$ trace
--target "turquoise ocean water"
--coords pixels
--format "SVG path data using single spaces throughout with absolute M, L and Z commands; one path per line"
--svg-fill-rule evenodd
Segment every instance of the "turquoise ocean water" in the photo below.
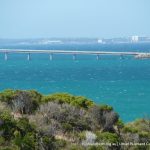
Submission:
M 35 89 L 44 94 L 59 92 L 67 92 L 72 94 L 85 96 L 93 100 L 97 103 L 103 103 L 108 104 L 114 107 L 115 111 L 119 113 L 121 118 L 126 122 L 131 121 L 137 118 L 144 117 L 150 115 L 150 60 L 147 59 L 141 60 L 134 59 L 133 57 L 126 57 L 123 59 L 117 56 L 101 56 L 101 60 L 97 61 L 95 56 L 77 56 L 77 60 L 73 61 L 71 55 L 54 55 L 53 61 L 49 61 L 49 56 L 45 54 L 35 54 L 31 55 L 32 60 L 27 62 L 27 56 L 24 54 L 12 54 L 8 56 L 8 61 L 4 61 L 4 55 L 0 53 L 0 89 L 1 91 L 8 88 L 17 89 Z M 150 50 L 150 44 L 103 44 L 105 45 L 97 44 L 54 44 L 52 45 L 22 45 L 0 46 L 0 48 L 13 48 L 36 49 L 53 49 L 76 50 L 93 50 L 116 51 L 139 51 L 146 52 Z

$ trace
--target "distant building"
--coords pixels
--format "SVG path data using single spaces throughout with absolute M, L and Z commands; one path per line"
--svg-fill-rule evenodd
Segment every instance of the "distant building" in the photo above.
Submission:
M 139 36 L 132 36 L 131 38 L 131 42 L 135 43 L 139 41 Z
M 98 39 L 97 43 L 98 42 L 99 43 L 103 43 L 103 40 L 102 39 Z
M 130 42 L 129 38 L 125 37 L 121 37 L 117 38 L 113 38 L 112 41 L 114 43 L 129 43 Z
M 146 37 L 142 36 L 144 37 L 139 37 L 139 42 L 150 42 L 150 38 L 145 36 Z

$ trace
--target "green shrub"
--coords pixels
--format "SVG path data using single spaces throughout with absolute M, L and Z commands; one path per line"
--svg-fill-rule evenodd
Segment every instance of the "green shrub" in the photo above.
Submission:
M 30 124 L 28 119 L 26 118 L 20 118 L 20 119 L 16 121 L 16 130 L 14 132 L 14 136 L 13 140 L 15 144 L 16 145 L 18 146 L 20 150 L 34 150 L 37 144 L 36 139 L 36 131 L 34 126 Z
M 0 145 L 0 150 L 19 150 L 21 149 L 17 146 L 11 143 L 9 145 L 1 146 Z
M 108 105 L 100 105 L 100 109 L 103 111 L 112 111 L 113 109 L 114 108 Z
M 124 127 L 124 123 L 123 122 L 120 118 L 116 123 L 117 127 L 119 128 L 123 128 Z
M 55 144 L 58 149 L 63 148 L 65 147 L 67 143 L 66 142 L 66 141 L 61 139 L 57 139 L 55 143 Z
M 5 142 L 5 141 L 4 137 L 0 137 L 0 146 L 4 144 Z
M 38 104 L 42 102 L 42 94 L 41 94 L 38 92 L 34 90 L 30 90 L 28 91 L 31 97 L 32 97 L 32 101 L 36 101 Z
M 101 146 L 88 146 L 87 150 L 106 150 Z
M 33 132 L 34 134 L 35 130 L 35 126 L 28 122 L 30 121 L 26 118 L 19 118 L 19 120 L 17 120 L 16 127 L 20 132 L 22 135 L 23 137 L 26 133 L 30 132 Z
M 62 127 L 65 132 L 69 132 L 73 130 L 73 128 L 71 124 L 67 123 L 62 123 Z
M 10 89 L 6 89 L 8 90 L 4 90 L 4 91 L 0 93 L 0 101 L 7 103 L 8 105 L 12 104 L 12 102 L 11 104 L 12 100 L 15 95 L 15 91 Z
M 61 104 L 64 103 L 71 103 L 71 101 L 72 101 L 76 98 L 74 96 L 66 93 L 54 93 L 56 94 L 46 95 L 48 96 L 43 96 L 42 101 L 42 102 L 46 103 L 44 102 L 56 101 Z
M 57 146 L 55 142 L 57 141 L 55 140 L 54 136 L 51 136 L 45 135 L 41 137 L 42 141 L 43 148 L 47 150 L 51 149 L 49 150 L 53 149 L 51 150 L 56 149 L 56 145 Z
M 80 132 L 75 135 L 78 137 L 79 141 L 81 141 L 86 140 L 86 136 L 84 131 L 82 132 Z
M 14 119 L 13 119 L 9 112 L 5 111 L 4 112 L 0 112 L 0 122 L 1 120 L 0 131 L 4 132 L 3 133 L 2 135 L 5 139 L 6 140 L 10 140 L 13 135 L 14 129 L 15 131 L 16 123 Z
M 150 133 L 146 132 L 140 132 L 139 134 L 140 138 L 144 138 L 149 139 L 150 142 Z
M 21 149 L 19 150 L 34 150 L 36 145 L 34 134 L 30 133 L 26 133 L 26 135 L 25 136 L 21 136 L 21 135 L 19 131 L 15 131 L 14 135 L 15 135 L 14 139 L 14 143 Z
M 114 143 L 118 143 L 120 141 L 118 135 L 116 133 L 104 132 L 98 132 L 96 133 L 97 137 L 97 140 L 96 138 L 97 142 L 103 142 Z
M 75 105 L 73 106 L 77 106 L 83 108 L 88 108 L 92 106 L 93 106 L 93 102 L 92 101 L 87 99 L 87 98 L 80 96 L 76 96 L 74 100 L 75 101 L 73 101 L 69 104 Z
M 40 102 L 41 104 L 42 95 L 39 93 L 33 90 L 26 91 L 16 90 L 6 90 L 0 93 L 0 101 L 4 102 L 14 111 L 22 113 L 31 113 L 38 109 Z
M 70 150 L 85 150 L 81 145 L 71 144 L 71 143 L 67 145 L 69 146 L 65 149 Z
M 132 127 L 125 126 L 123 129 L 123 132 L 128 133 L 126 132 L 133 133 L 137 133 L 138 131 L 136 128 Z
M 53 94 L 45 96 L 42 97 L 42 101 L 43 103 L 53 101 L 58 102 L 60 104 L 66 103 L 79 107 L 83 108 L 87 108 L 91 107 L 94 103 L 90 100 L 84 97 L 80 96 L 74 96 L 70 94 L 64 93 L 55 93 L 57 94 Z

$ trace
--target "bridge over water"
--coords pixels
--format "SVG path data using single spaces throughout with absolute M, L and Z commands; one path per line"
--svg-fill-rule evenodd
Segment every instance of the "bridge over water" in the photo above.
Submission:
M 31 58 L 31 54 L 47 54 L 49 55 L 49 59 L 51 60 L 53 59 L 53 55 L 56 54 L 68 54 L 73 56 L 73 60 L 76 60 L 76 56 L 79 55 L 95 55 L 97 60 L 101 59 L 100 58 L 100 55 L 114 55 L 122 57 L 125 56 L 134 56 L 136 58 L 150 58 L 150 53 L 136 52 L 120 52 L 104 51 L 84 51 L 68 50 L 34 50 L 18 49 L 0 49 L 0 53 L 4 54 L 4 59 L 7 60 L 8 60 L 8 54 L 15 53 L 17 54 L 22 53 L 27 54 L 27 60 L 30 60 Z

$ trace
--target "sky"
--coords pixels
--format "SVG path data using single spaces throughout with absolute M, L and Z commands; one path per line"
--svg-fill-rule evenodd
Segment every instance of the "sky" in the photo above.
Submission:
M 0 0 L 0 38 L 50 38 L 54 37 L 69 38 L 77 38 L 81 37 L 94 38 L 103 38 L 122 37 L 126 37 L 134 35 L 145 36 L 150 36 L 150 0 Z

